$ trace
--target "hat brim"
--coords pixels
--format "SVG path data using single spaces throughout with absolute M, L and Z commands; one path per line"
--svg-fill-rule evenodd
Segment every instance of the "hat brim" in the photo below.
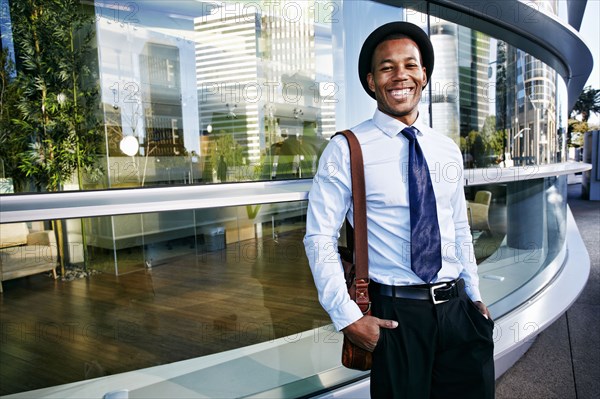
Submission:
M 433 47 L 429 38 L 425 32 L 417 25 L 407 22 L 391 22 L 380 27 L 375 30 L 368 36 L 363 45 L 359 56 L 358 71 L 360 81 L 364 89 L 371 97 L 375 99 L 375 93 L 369 88 L 367 76 L 371 71 L 372 56 L 377 46 L 388 36 L 392 34 L 402 34 L 407 36 L 413 40 L 417 45 L 420 51 L 423 64 L 426 70 L 427 83 L 429 83 L 433 69 L 434 63 L 434 56 Z

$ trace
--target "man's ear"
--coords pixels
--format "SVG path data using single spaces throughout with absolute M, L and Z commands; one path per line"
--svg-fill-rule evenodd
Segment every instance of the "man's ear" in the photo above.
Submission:
M 367 75 L 367 81 L 369 89 L 373 92 L 375 92 L 375 85 L 373 75 L 370 71 Z
M 428 81 L 427 79 L 426 68 L 424 67 L 422 67 L 423 77 L 423 87 L 427 85 Z

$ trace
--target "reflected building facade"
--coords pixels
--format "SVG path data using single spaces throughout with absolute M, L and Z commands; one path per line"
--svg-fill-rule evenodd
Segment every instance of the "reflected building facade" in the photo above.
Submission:
M 513 126 L 509 138 L 511 165 L 521 166 L 525 165 L 542 164 L 557 162 L 566 151 L 564 134 L 565 130 L 557 124 L 556 86 L 557 76 L 556 72 L 534 57 L 513 46 L 505 45 L 503 49 L 505 58 L 506 98 L 507 103 L 506 116 Z
M 215 9 L 211 15 L 195 18 L 193 27 L 197 33 L 196 56 L 196 70 L 199 105 L 200 125 L 209 133 L 214 152 L 207 157 L 221 157 L 220 151 L 214 151 L 215 144 L 225 135 L 233 137 L 235 145 L 241 146 L 241 164 L 258 166 L 260 172 L 248 179 L 264 178 L 300 177 L 302 169 L 310 175 L 314 174 L 318 149 L 314 147 L 333 134 L 335 119 L 334 107 L 323 88 L 333 77 L 317 67 L 317 63 L 327 62 L 323 57 L 331 59 L 331 53 L 317 56 L 317 42 L 331 48 L 331 28 L 316 26 L 311 4 L 307 2 L 293 2 L 258 11 L 253 7 L 244 7 L 235 12 L 228 12 L 225 6 Z M 294 6 L 294 18 L 282 14 L 286 5 Z M 240 160 L 231 159 L 235 167 L 240 166 Z

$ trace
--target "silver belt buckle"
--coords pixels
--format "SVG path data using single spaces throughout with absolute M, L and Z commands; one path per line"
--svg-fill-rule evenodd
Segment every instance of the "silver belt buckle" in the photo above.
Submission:
M 448 283 L 446 282 L 442 282 L 444 283 L 439 283 L 431 286 L 430 289 L 430 293 L 432 301 L 434 305 L 440 304 L 448 301 L 448 299 L 442 300 L 436 300 L 435 295 L 435 290 L 439 288 L 448 286 Z

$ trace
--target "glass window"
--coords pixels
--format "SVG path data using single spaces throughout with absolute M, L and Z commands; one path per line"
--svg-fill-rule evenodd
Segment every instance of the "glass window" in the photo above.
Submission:
M 111 143 L 131 142 L 134 154 L 128 155 L 116 144 L 108 159 L 109 164 L 134 163 L 138 186 L 170 184 L 211 183 L 310 177 L 314 174 L 316 159 L 332 129 L 335 114 L 318 88 L 332 79 L 331 17 L 318 20 L 316 11 L 323 4 L 310 2 L 285 2 L 275 5 L 269 2 L 180 3 L 176 5 L 141 0 L 124 20 L 116 24 L 109 4 L 96 4 L 102 99 L 117 127 L 106 140 Z
M 52 103 L 35 122 L 41 126 L 67 120 L 73 109 L 89 112 L 89 120 L 77 122 L 72 134 L 88 134 L 88 139 L 57 150 L 77 155 L 69 164 L 52 165 L 58 170 L 66 169 L 66 173 L 52 175 L 36 165 L 46 162 L 51 143 L 64 136 L 41 137 L 30 151 L 27 142 L 35 139 L 36 125 L 18 134 L 20 139 L 11 142 L 13 152 L 24 153 L 19 159 L 6 154 L 5 169 L 20 183 L 17 191 L 29 191 L 28 181 L 54 191 L 70 184 L 72 189 L 91 189 L 305 178 L 314 175 L 316 160 L 326 141 L 335 131 L 335 106 L 337 91 L 333 78 L 332 24 L 339 18 L 340 6 L 335 2 L 204 2 L 184 1 L 175 3 L 142 0 L 138 2 L 77 4 L 79 28 L 66 32 L 76 38 L 69 49 L 83 70 L 79 72 L 88 84 L 79 83 L 78 75 L 70 85 L 53 85 L 64 76 L 71 76 L 70 69 L 53 58 L 66 43 L 45 43 L 52 51 L 38 54 L 43 63 L 63 67 L 54 69 L 28 68 L 25 57 L 29 48 L 36 48 L 35 40 L 25 34 L 30 14 L 48 8 L 48 13 L 58 13 L 49 5 L 39 5 L 37 11 L 10 1 L 14 35 L 16 84 L 22 86 L 40 76 L 48 83 L 43 92 L 20 98 L 21 107 L 38 107 L 43 101 Z M 43 19 L 35 29 L 54 29 L 50 22 Z M 15 94 L 16 119 L 28 120 L 27 115 L 18 113 Z M 35 156 L 39 160 L 23 166 L 23 160 Z M 83 97 L 71 102 L 72 93 Z M 70 177 L 79 170 L 79 179 Z M 53 178 L 53 187 L 46 184 Z
M 533 293 L 544 287 L 560 267 L 564 259 L 566 223 L 566 176 L 541 179 L 515 181 L 504 184 L 496 184 L 472 186 L 466 189 L 468 216 L 474 242 L 475 256 L 477 261 L 482 297 L 497 319 L 528 299 Z
M 15 78 L 6 105 L 14 117 L 3 120 L 11 136 L 1 154 L 5 176 L 12 179 L 16 191 L 113 188 L 305 178 L 313 176 L 318 158 L 328 138 L 338 129 L 350 127 L 371 116 L 374 102 L 363 92 L 355 76 L 356 49 L 341 43 L 360 42 L 374 27 L 393 20 L 407 20 L 429 30 L 436 54 L 436 68 L 421 107 L 434 128 L 453 138 L 462 149 L 466 168 L 505 167 L 558 162 L 561 158 L 556 120 L 556 73 L 545 64 L 511 44 L 464 26 L 436 17 L 429 20 L 422 9 L 406 9 L 376 3 L 338 2 L 233 2 L 196 4 L 192 1 L 166 3 L 144 0 L 136 2 L 84 4 L 66 18 L 77 19 L 79 28 L 64 33 L 73 37 L 72 43 L 43 42 L 51 51 L 40 53 L 41 62 L 61 68 L 27 68 L 27 49 L 37 48 L 35 40 L 25 34 L 30 9 L 10 1 L 11 33 L 6 35 L 7 57 L 13 61 L 6 72 Z M 77 65 L 69 67 L 52 58 L 67 44 Z M 43 19 L 35 29 L 50 29 L 57 24 Z M 43 91 L 33 89 L 36 78 L 48 82 Z M 18 96 L 16 89 L 30 87 L 32 95 Z M 71 83 L 54 84 L 63 76 L 74 76 Z M 42 114 L 22 113 L 29 108 L 39 109 L 44 102 Z M 369 24 L 354 24 L 369 11 Z M 70 74 L 68 68 L 80 68 L 80 73 Z
M 106 217 L 63 221 L 72 227 L 67 239 L 69 251 L 81 257 L 83 252 L 81 226 L 87 226 L 86 247 L 90 253 L 88 267 L 68 267 L 60 280 L 54 280 L 51 274 L 38 272 L 27 278 L 12 278 L 3 282 L 1 362 L 12 366 L 1 368 L 2 386 L 2 394 L 45 387 L 195 358 L 207 357 L 204 367 L 227 362 L 207 356 L 262 343 L 279 346 L 296 343 L 303 339 L 316 346 L 319 333 L 333 339 L 329 318 L 319 304 L 303 247 L 306 202 L 287 202 L 272 204 L 249 204 L 245 206 Z M 9 246 L 5 238 L 1 250 L 3 273 L 22 256 L 27 262 L 56 263 L 56 246 L 28 248 Z M 340 359 L 329 356 L 313 364 L 309 358 L 303 360 L 283 357 L 277 361 L 289 364 L 296 362 L 306 369 L 301 375 L 284 377 L 290 382 L 335 367 Z M 230 383 L 248 394 L 275 387 L 282 382 L 270 376 L 251 382 L 244 372 Z M 3 237 L 18 230 L 45 230 L 44 222 L 2 224 Z M 232 358 L 244 359 L 244 352 L 239 353 Z M 54 372 L 48 372 L 48 365 L 53 365 Z M 284 370 L 272 370 L 284 376 Z M 36 310 L 24 312 L 24 308 Z
M 556 72 L 537 59 L 508 43 L 472 29 L 434 17 L 431 24 L 431 38 L 436 55 L 436 66 L 432 78 L 432 126 L 455 140 L 461 147 L 465 168 L 505 167 L 553 163 L 558 161 L 560 149 L 556 147 L 557 138 L 556 123 L 556 83 L 558 79 Z

